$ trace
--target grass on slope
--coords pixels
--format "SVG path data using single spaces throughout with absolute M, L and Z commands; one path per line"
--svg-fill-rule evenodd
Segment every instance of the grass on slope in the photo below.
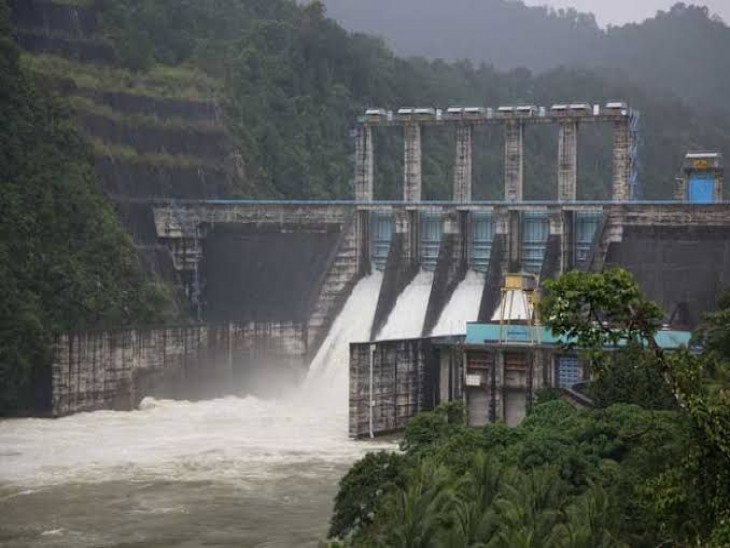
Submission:
M 220 165 L 208 162 L 201 158 L 193 156 L 181 155 L 175 155 L 163 153 L 141 153 L 130 147 L 122 145 L 106 143 L 97 138 L 89 138 L 89 142 L 93 152 L 97 156 L 115 159 L 129 163 L 140 165 L 145 164 L 151 166 L 166 168 L 174 168 L 191 169 L 205 168 L 213 170 L 220 170 Z
M 225 129 L 222 123 L 212 120 L 195 121 L 174 117 L 163 117 L 151 115 L 122 113 L 105 104 L 98 103 L 88 98 L 79 96 L 69 96 L 66 101 L 77 113 L 88 114 L 105 117 L 117 123 L 136 128 L 158 128 L 183 131 L 192 130 L 203 133 L 220 133 Z
M 184 65 L 175 67 L 160 65 L 156 65 L 146 72 L 135 72 L 122 68 L 81 63 L 58 56 L 44 54 L 38 55 L 25 53 L 22 57 L 23 63 L 31 70 L 54 78 L 72 80 L 78 87 L 102 91 L 122 92 L 153 97 L 207 101 L 220 96 L 221 83 L 192 66 Z

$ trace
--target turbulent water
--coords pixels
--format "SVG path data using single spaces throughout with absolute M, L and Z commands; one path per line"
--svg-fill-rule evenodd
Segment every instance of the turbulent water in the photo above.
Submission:
M 351 463 L 372 447 L 347 439 L 347 371 L 350 342 L 368 340 L 381 281 L 380 275 L 361 280 L 330 332 L 303 386 L 291 391 L 287 397 L 268 401 L 251 397 L 223 399 L 197 403 L 145 400 L 139 411 L 82 414 L 58 420 L 17 420 L 0 422 L 0 542 L 8 546 L 313 546 L 324 537 L 338 481 Z
M 444 310 L 437 325 L 433 331 L 432 335 L 436 336 L 466 334 L 466 323 L 477 321 L 483 292 L 485 285 L 485 275 L 469 270 L 464 280 L 458 286 Z
M 384 327 L 377 336 L 377 340 L 388 340 L 412 338 L 416 338 L 421 336 L 434 276 L 432 272 L 421 271 L 399 296 L 393 309 Z

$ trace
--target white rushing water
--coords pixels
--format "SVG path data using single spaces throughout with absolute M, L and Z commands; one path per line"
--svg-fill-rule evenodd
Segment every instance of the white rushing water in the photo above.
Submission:
M 454 292 L 450 300 L 441 315 L 439 321 L 432 334 L 434 336 L 458 335 L 466 333 L 466 323 L 477 321 L 483 293 L 486 281 L 484 275 L 470 270 Z
M 108 535 L 102 538 L 84 522 L 78 525 L 79 516 L 99 510 L 92 501 L 112 497 L 109 507 L 140 499 L 144 516 L 150 501 L 145 481 L 154 484 L 159 501 L 149 515 L 171 508 L 171 528 L 179 526 L 173 518 L 188 520 L 214 510 L 198 501 L 193 504 L 189 482 L 209 482 L 216 487 L 199 495 L 211 505 L 216 501 L 204 494 L 228 485 L 220 497 L 229 498 L 239 513 L 232 517 L 234 544 L 247 545 L 289 534 L 268 546 L 312 544 L 312 536 L 292 537 L 290 531 L 316 529 L 312 535 L 323 535 L 338 479 L 350 464 L 374 446 L 347 439 L 349 343 L 368 340 L 383 275 L 366 278 L 357 285 L 312 364 L 306 382 L 279 400 L 265 400 L 254 397 L 235 397 L 199 402 L 145 400 L 139 410 L 132 412 L 103 411 L 76 415 L 58 420 L 12 420 L 0 422 L 0 509 L 19 530 L 34 529 L 26 520 L 38 519 L 45 504 L 63 508 L 73 490 L 68 485 L 87 485 L 75 500 L 78 510 L 62 520 L 37 524 L 39 538 L 57 530 L 67 531 L 71 522 L 86 531 L 84 537 L 59 535 L 59 544 L 92 545 L 121 541 L 113 536 L 125 514 L 108 513 Z M 298 512 L 310 512 L 297 523 L 277 522 L 279 512 L 290 512 L 294 521 Z M 189 534 L 200 540 L 211 531 L 201 516 L 199 528 Z M 162 542 L 156 532 L 140 538 L 151 544 Z M 150 517 L 150 530 L 162 527 Z M 138 515 L 136 528 L 145 531 Z M 273 510 L 258 516 L 269 504 Z
M 377 336 L 377 340 L 386 340 L 416 338 L 421 336 L 434 276 L 432 272 L 421 271 L 399 296 L 393 309 L 384 327 Z

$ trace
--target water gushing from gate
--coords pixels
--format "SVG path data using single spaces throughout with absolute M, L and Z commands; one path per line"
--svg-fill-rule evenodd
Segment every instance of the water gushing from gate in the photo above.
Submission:
M 464 280 L 458 286 L 441 315 L 438 323 L 432 334 L 433 336 L 462 335 L 466 333 L 466 323 L 477 321 L 483 292 L 485 285 L 485 275 L 469 270 Z
M 434 276 L 432 272 L 421 271 L 399 296 L 386 324 L 377 336 L 378 340 L 417 338 L 421 336 Z

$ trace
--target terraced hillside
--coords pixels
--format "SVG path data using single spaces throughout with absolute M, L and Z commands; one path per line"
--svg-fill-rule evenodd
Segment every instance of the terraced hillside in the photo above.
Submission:
M 83 132 L 92 143 L 97 168 L 105 192 L 116 200 L 160 198 L 207 198 L 231 195 L 243 191 L 241 184 L 244 179 L 237 170 L 237 152 L 224 128 L 219 103 L 220 83 L 192 67 L 158 65 L 145 72 L 134 72 L 117 66 L 115 52 L 102 33 L 99 14 L 92 7 L 49 0 L 12 0 L 10 6 L 18 43 L 27 51 L 24 61 L 35 71 L 49 76 L 54 85 L 69 99 Z
M 149 199 L 187 199 L 216 198 L 240 195 L 255 195 L 255 189 L 246 187 L 241 157 L 223 122 L 220 82 L 191 66 L 168 66 L 157 64 L 147 70 L 136 72 L 122 67 L 117 61 L 117 54 L 104 33 L 101 14 L 88 1 L 10 0 L 10 7 L 16 41 L 24 50 L 23 61 L 32 71 L 47 77 L 49 83 L 67 100 L 81 131 L 90 143 L 100 187 L 112 200 L 123 223 L 133 236 L 140 261 L 145 270 L 171 280 L 174 276 L 170 257 L 166 248 L 158 245 L 149 204 Z

